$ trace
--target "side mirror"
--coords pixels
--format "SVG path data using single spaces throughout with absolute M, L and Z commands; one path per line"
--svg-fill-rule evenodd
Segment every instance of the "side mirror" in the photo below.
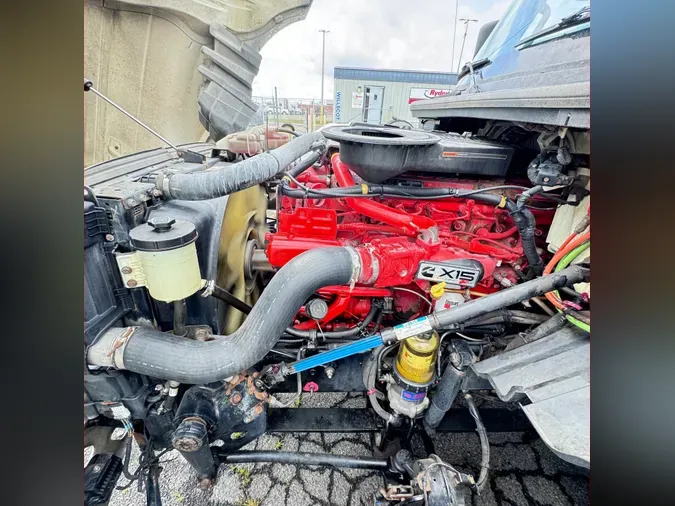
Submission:
M 499 21 L 500 20 L 496 20 L 487 23 L 483 25 L 480 29 L 477 37 L 476 44 L 473 56 L 475 57 L 489 36 L 492 32 Z

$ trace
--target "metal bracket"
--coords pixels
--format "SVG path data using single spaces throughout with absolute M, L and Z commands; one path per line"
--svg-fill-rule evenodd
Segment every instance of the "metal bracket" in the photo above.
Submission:
M 206 156 L 202 154 L 196 153 L 192 151 L 187 150 L 181 151 L 183 150 L 177 152 L 178 156 L 182 157 L 185 162 L 192 163 L 205 163 L 206 159 Z
M 550 186 L 567 185 L 571 184 L 574 180 L 572 177 L 562 174 L 560 170 L 563 167 L 557 164 L 544 162 L 538 165 L 536 178 L 534 184 L 539 185 Z

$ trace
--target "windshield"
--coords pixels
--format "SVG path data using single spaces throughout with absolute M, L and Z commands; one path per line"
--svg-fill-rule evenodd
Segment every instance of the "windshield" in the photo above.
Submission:
M 478 61 L 486 58 L 492 60 L 500 50 L 509 51 L 521 41 L 531 36 L 556 25 L 564 18 L 577 13 L 590 5 L 590 0 L 515 0 L 510 6 L 472 61 Z M 560 31 L 546 37 L 546 40 L 584 28 L 584 25 L 576 25 Z

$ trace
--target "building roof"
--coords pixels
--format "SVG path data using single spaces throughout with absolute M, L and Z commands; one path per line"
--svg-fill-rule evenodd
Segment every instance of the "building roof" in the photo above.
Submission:
M 452 73 L 433 71 L 410 70 L 396 69 L 381 69 L 357 67 L 347 67 L 339 66 L 334 68 L 334 79 L 345 79 L 379 81 L 412 83 L 417 84 L 437 84 L 454 85 L 457 81 L 457 73 Z

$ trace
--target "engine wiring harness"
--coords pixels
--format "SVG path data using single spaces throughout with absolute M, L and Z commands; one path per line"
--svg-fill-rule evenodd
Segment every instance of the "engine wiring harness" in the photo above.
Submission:
M 558 272 L 565 268 L 569 265 L 590 247 L 590 236 L 589 215 L 587 214 L 583 220 L 577 226 L 574 232 L 564 241 L 544 270 L 544 274 L 548 274 L 552 272 Z M 558 290 L 545 294 L 546 299 L 555 306 L 558 311 L 564 314 L 566 319 L 575 326 L 589 333 L 590 333 L 590 310 L 586 316 L 580 312 L 582 308 L 579 304 L 569 301 L 563 301 Z M 587 294 L 581 294 L 582 301 L 587 302 L 589 298 Z

